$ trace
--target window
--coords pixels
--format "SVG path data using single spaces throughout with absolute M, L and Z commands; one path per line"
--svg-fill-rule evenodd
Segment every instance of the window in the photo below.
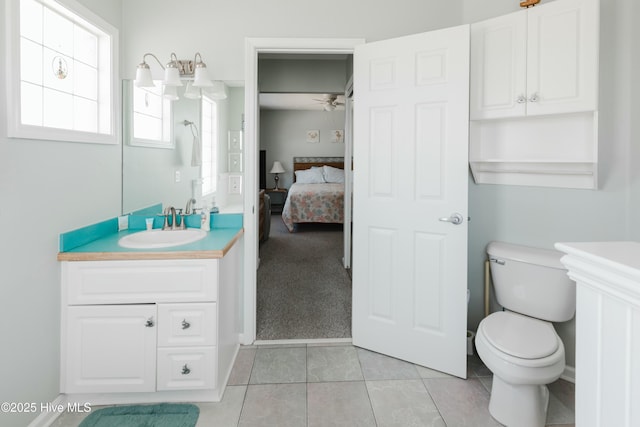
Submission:
M 203 95 L 202 100 L 202 119 L 201 123 L 202 129 L 201 135 L 202 151 L 202 197 L 216 192 L 217 186 L 217 165 L 218 133 L 218 114 L 216 102 Z
M 162 97 L 162 86 L 161 82 L 155 82 L 157 87 L 137 87 L 133 83 L 132 110 L 132 138 L 130 142 L 131 145 L 145 146 L 165 148 L 174 148 L 175 144 L 172 135 L 172 102 Z
M 73 0 L 9 0 L 8 24 L 11 58 L 7 86 L 8 90 L 9 136 L 15 137 L 89 142 L 116 143 L 119 118 L 115 112 L 120 98 L 116 95 L 117 70 L 117 30 Z

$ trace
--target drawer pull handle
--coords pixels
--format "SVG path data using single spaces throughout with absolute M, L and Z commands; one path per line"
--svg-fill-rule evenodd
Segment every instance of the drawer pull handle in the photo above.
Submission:
M 153 327 L 155 324 L 152 316 L 151 318 L 150 316 L 149 320 L 148 318 L 145 324 L 145 327 Z
M 186 363 L 182 368 L 182 375 L 186 375 L 190 374 L 191 371 L 187 365 Z
M 182 330 L 187 329 L 191 326 L 189 322 L 186 321 L 186 319 L 183 319 L 182 324 L 181 322 L 182 326 Z

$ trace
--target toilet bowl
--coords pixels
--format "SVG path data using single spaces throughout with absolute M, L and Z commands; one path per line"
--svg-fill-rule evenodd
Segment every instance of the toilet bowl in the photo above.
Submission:
M 551 322 L 568 321 L 575 312 L 575 283 L 569 279 L 560 261 L 561 254 L 553 251 L 492 241 L 487 248 L 491 264 L 491 270 L 496 298 L 505 310 L 493 313 L 481 320 L 476 333 L 476 349 L 479 356 L 493 375 L 493 381 L 489 409 L 492 416 L 501 423 L 509 427 L 541 427 L 545 425 L 549 396 L 546 385 L 558 379 L 565 369 L 565 352 L 563 342 L 556 332 Z
M 476 335 L 476 351 L 487 367 L 494 374 L 489 409 L 492 416 L 506 426 L 537 427 L 545 425 L 548 402 L 548 390 L 546 385 L 558 379 L 564 370 L 565 364 L 564 346 L 550 323 L 507 311 L 494 313 L 481 322 Z M 518 328 L 511 331 L 520 331 L 522 339 L 509 342 L 501 339 L 503 334 L 491 327 L 494 322 L 504 325 L 516 324 Z

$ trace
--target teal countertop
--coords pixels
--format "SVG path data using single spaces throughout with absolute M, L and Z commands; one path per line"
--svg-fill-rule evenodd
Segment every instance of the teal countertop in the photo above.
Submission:
M 243 233 L 242 220 L 242 214 L 217 214 L 212 216 L 211 221 L 212 228 L 206 237 L 193 243 L 165 248 L 151 249 L 137 249 L 121 247 L 118 243 L 119 239 L 130 234 L 144 231 L 144 218 L 140 220 L 130 216 L 129 221 L 130 229 L 118 231 L 118 222 L 117 218 L 71 231 L 60 235 L 60 251 L 58 255 L 58 260 L 63 261 L 159 259 L 185 259 L 222 258 Z M 161 227 L 161 223 L 156 219 L 153 227 L 157 229 Z M 199 228 L 199 224 L 195 227 L 190 227 L 190 223 L 196 224 L 196 221 L 187 221 L 187 227 L 192 228 Z

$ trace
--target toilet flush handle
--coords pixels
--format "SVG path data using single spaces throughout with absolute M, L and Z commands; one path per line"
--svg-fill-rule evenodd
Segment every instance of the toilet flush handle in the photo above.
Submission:
M 505 265 L 505 261 L 501 259 L 494 258 L 490 258 L 489 261 L 495 263 L 499 264 L 500 265 Z

